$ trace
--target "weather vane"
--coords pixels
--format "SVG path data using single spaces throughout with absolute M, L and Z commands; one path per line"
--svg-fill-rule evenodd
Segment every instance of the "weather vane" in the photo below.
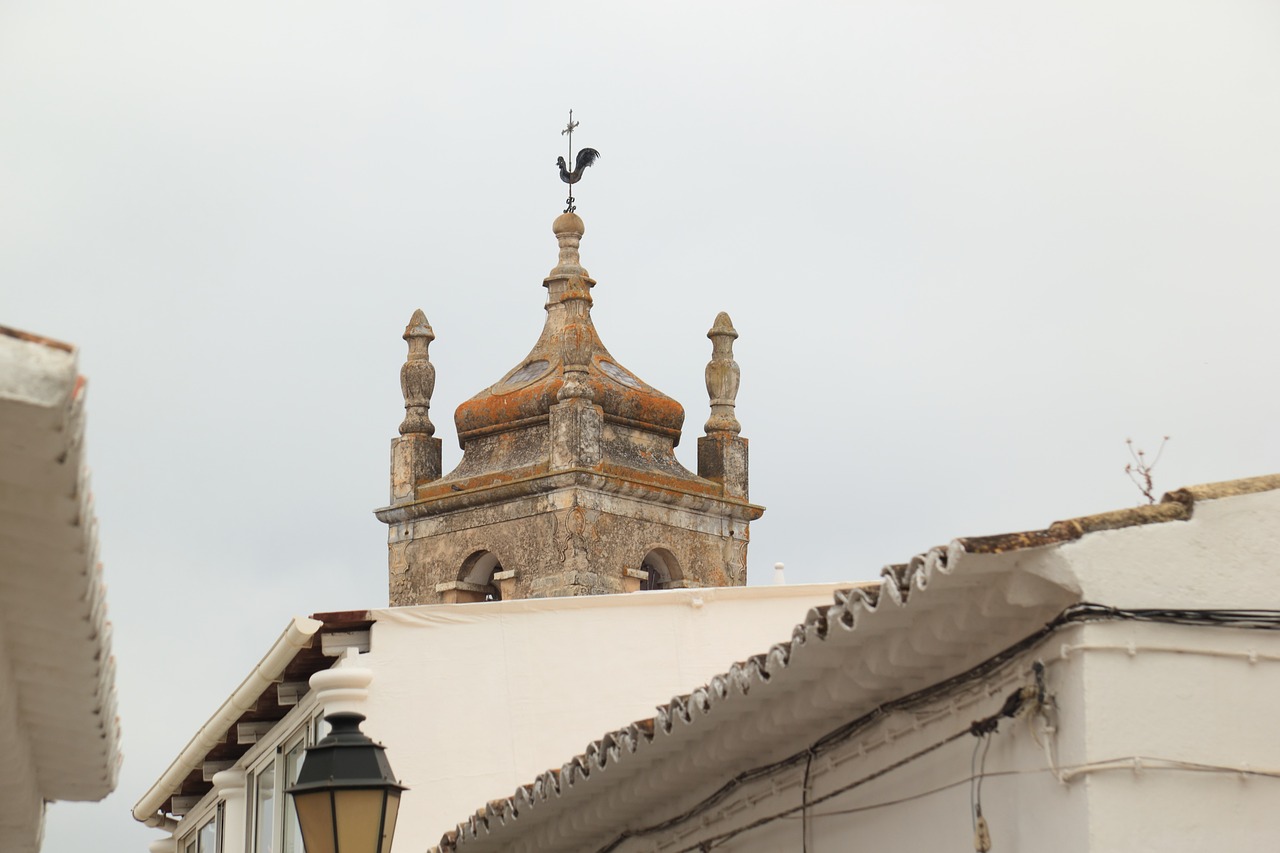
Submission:
M 574 166 L 571 172 L 567 167 L 565 157 L 558 157 L 557 161 L 560 171 L 561 180 L 570 186 L 569 195 L 566 201 L 567 206 L 564 212 L 568 213 L 576 210 L 572 186 L 580 180 L 585 169 L 593 164 L 601 156 L 599 152 L 592 148 L 584 148 L 578 151 L 576 160 L 573 159 L 572 134 L 579 123 L 573 120 L 573 111 L 569 110 L 569 123 L 560 133 L 568 136 L 568 155 Z

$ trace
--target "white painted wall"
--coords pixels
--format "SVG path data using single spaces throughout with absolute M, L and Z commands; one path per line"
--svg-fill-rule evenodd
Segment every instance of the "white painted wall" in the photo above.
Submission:
M 367 733 L 387 746 L 393 769 L 410 789 L 404 796 L 395 843 L 397 851 L 426 850 L 485 801 L 508 796 L 542 772 L 562 764 L 606 732 L 653 715 L 655 707 L 707 681 L 733 661 L 755 654 L 786 638 L 810 607 L 830 604 L 834 591 L 849 584 L 806 585 L 662 591 L 621 595 L 395 608 L 376 611 L 370 651 L 353 662 L 374 672 L 365 708 Z
M 1091 763 L 1141 755 L 1143 769 L 1093 773 L 1086 786 L 1094 841 L 1090 849 L 1099 853 L 1150 849 L 1170 851 L 1250 850 L 1275 848 L 1280 836 L 1280 779 L 1229 773 L 1158 769 L 1160 762 L 1145 759 L 1171 758 L 1200 764 L 1280 772 L 1280 742 L 1273 724 L 1275 707 L 1280 707 L 1280 638 L 1272 632 L 1127 623 L 1088 626 L 1083 642 L 1098 649 L 1083 654 L 1087 753 Z
M 1074 625 L 1055 632 L 997 674 L 872 725 L 812 766 L 811 800 L 906 760 L 901 767 L 810 809 L 808 850 L 973 850 L 970 777 L 976 739 L 968 735 L 912 761 L 909 757 L 997 709 L 1016 685 L 1029 683 L 1031 662 L 1043 660 L 1055 705 L 1052 714 L 1002 722 L 985 760 L 982 802 L 995 851 L 1182 851 L 1271 849 L 1280 835 L 1280 744 L 1271 721 L 1280 700 L 1280 633 L 1235 627 L 1110 621 Z M 1197 502 L 1192 519 L 1090 534 L 1077 542 L 1007 556 L 1023 576 L 1077 591 L 1082 600 L 1125 608 L 1223 609 L 1280 608 L 1280 491 Z M 757 853 L 803 849 L 798 812 L 725 840 L 725 834 L 798 805 L 803 768 L 799 767 L 744 786 L 710 812 L 659 835 L 624 843 L 617 851 L 696 851 L 701 841 L 716 841 L 719 853 Z M 686 811 L 708 791 L 678 791 L 654 822 Z M 825 732 L 805 730 L 781 751 L 801 752 Z M 825 688 L 819 679 L 798 688 L 818 699 Z M 964 575 L 972 558 L 960 555 L 956 573 Z M 1033 583 L 1024 590 L 1028 603 L 1040 595 Z
M 1044 553 L 1042 560 L 1065 560 L 1082 588 L 1082 599 L 1122 607 L 1240 608 L 1280 608 L 1280 489 L 1196 503 L 1190 520 L 1138 526 L 1090 534 L 1078 541 Z
M 966 733 L 958 740 L 867 783 L 811 807 L 808 851 L 973 851 L 969 775 L 977 739 Z M 1045 753 L 1033 738 L 1026 720 L 1005 720 L 992 738 L 985 766 L 989 774 L 1020 771 L 1022 775 L 992 776 L 983 783 L 983 812 L 989 822 L 995 850 L 1080 851 L 1088 849 L 1087 799 L 1082 788 L 1062 786 L 1045 770 Z M 882 771 L 958 732 L 966 732 L 971 721 L 995 712 L 1009 693 L 1028 682 L 1032 653 L 1015 660 L 999 678 L 976 683 L 865 728 L 840 747 L 815 759 L 811 771 L 811 802 Z M 702 840 L 716 840 L 716 853 L 800 851 L 803 826 L 799 811 L 723 842 L 717 839 L 725 833 L 799 805 L 804 763 L 780 775 L 748 784 L 705 816 L 667 833 L 622 845 L 619 852 L 696 850 Z M 1059 716 L 1070 754 L 1083 742 L 1078 695 L 1065 696 Z M 1050 679 L 1057 690 L 1076 679 L 1077 660 L 1051 669 Z M 824 733 L 812 732 L 790 745 L 797 754 Z M 686 809 L 696 798 L 671 803 L 671 815 Z M 655 821 L 670 814 L 654 814 Z
M 1053 852 L 1268 850 L 1280 836 L 1280 779 L 1231 773 L 1229 767 L 1280 771 L 1280 742 L 1268 720 L 1280 697 L 1280 636 L 1261 631 L 1105 622 L 1066 628 L 1014 662 L 1006 676 L 959 691 L 870 727 L 834 753 L 815 762 L 811 775 L 811 801 L 890 766 L 997 710 L 1012 689 L 1030 681 L 1030 662 L 1043 659 L 1057 706 L 1053 766 L 1045 750 L 1045 721 L 1034 716 L 1002 722 L 986 757 L 982 802 L 995 850 Z M 966 737 L 810 810 L 809 853 L 854 850 L 973 851 L 969 780 L 976 738 Z M 698 843 L 799 805 L 803 766 L 744 787 L 709 813 L 670 832 L 621 845 L 619 853 L 698 850 Z M 717 853 L 771 853 L 801 850 L 802 823 L 797 812 L 715 846 Z M 686 810 L 707 792 L 673 792 L 669 811 L 653 815 L 655 822 Z M 1135 773 L 1130 762 L 1108 768 L 1108 761 L 1144 755 L 1146 767 Z M 1169 759 L 1229 769 L 1176 769 Z M 1060 782 L 1052 766 L 1075 774 Z

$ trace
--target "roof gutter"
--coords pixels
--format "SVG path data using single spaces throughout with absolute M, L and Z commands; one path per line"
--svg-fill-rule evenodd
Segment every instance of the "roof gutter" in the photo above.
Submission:
M 201 766 L 205 757 L 214 746 L 221 742 L 226 732 L 244 712 L 253 707 L 263 692 L 281 675 L 300 649 L 307 647 L 324 623 L 310 618 L 296 616 L 282 634 L 236 690 L 198 731 L 161 777 L 131 810 L 135 820 L 148 823 L 158 815 L 160 807 L 191 771 Z

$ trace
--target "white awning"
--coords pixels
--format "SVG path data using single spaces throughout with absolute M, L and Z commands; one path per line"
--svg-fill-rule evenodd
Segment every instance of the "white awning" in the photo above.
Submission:
M 33 849 L 40 832 L 44 801 L 101 799 L 114 790 L 120 758 L 114 672 L 101 571 L 97 561 L 96 527 L 83 460 L 85 380 L 78 375 L 75 349 L 69 345 L 0 327 L 0 733 L 0 765 L 6 769 L 0 788 L 0 830 L 7 839 L 21 839 L 16 849 Z

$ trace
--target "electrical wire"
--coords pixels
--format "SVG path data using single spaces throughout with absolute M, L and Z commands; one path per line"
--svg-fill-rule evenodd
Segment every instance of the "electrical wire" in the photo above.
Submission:
M 999 711 L 974 722 L 970 726 L 919 750 L 874 772 L 833 790 L 815 799 L 803 797 L 801 804 L 764 817 L 731 831 L 702 840 L 713 848 L 738 835 L 822 803 L 876 780 L 966 736 L 973 736 L 989 740 L 989 735 L 996 731 L 1000 719 L 1016 717 L 1024 707 L 1022 699 L 1026 692 L 1024 688 L 1020 688 L 1009 695 Z
M 1280 779 L 1280 770 L 1202 764 L 1178 760 L 1134 756 L 1068 766 L 1060 769 L 1072 778 L 1089 773 L 1113 770 L 1133 770 L 1134 761 L 1141 762 L 1142 770 L 1158 770 L 1196 772 L 1213 772 L 1225 774 Z M 893 799 L 863 806 L 810 813 L 810 820 L 823 818 L 850 815 L 903 804 L 926 798 L 965 785 L 972 785 L 976 778 L 971 776 L 923 791 Z M 1048 767 L 1027 769 L 995 771 L 983 773 L 984 778 L 995 778 L 1024 775 L 1055 774 Z
M 730 779 L 714 792 L 685 811 L 655 824 L 623 831 L 596 853 L 610 853 L 628 840 L 666 831 L 710 810 L 744 785 L 796 766 L 849 740 L 852 736 L 896 712 L 921 705 L 964 684 L 985 678 L 998 671 L 1057 631 L 1069 625 L 1102 621 L 1136 621 L 1208 627 L 1212 626 L 1271 631 L 1280 629 L 1280 610 L 1225 610 L 1125 609 L 1085 602 L 1070 606 L 1037 631 L 968 670 L 900 698 L 878 706 L 862 716 L 824 734 L 805 749 L 777 761 L 751 769 Z M 733 831 L 724 840 L 822 802 L 875 779 L 969 734 L 979 735 L 971 726 L 850 785 L 811 801 L 802 794 L 802 806 L 790 808 Z M 1006 699 L 1005 708 L 985 721 L 998 720 L 1017 695 L 1043 701 L 1043 671 L 1041 666 L 1035 687 L 1021 688 Z M 708 841 L 715 842 L 722 836 L 715 836 Z M 697 852 L 699 846 L 685 849 Z
M 965 729 L 918 751 L 888 766 L 811 801 L 808 806 L 816 805 L 880 778 L 971 733 Z M 802 808 L 795 806 L 758 819 L 736 829 L 705 839 L 703 843 L 708 843 L 713 848 L 739 835 L 794 814 Z M 686 848 L 693 851 L 697 848 Z
M 991 842 L 988 824 L 983 814 L 981 797 L 987 757 L 993 737 L 993 732 L 984 732 L 977 735 L 979 740 L 974 749 L 973 763 L 976 763 L 976 769 L 970 769 L 975 779 L 970 788 L 972 818 L 975 850 L 979 853 L 985 853 L 990 850 Z M 977 759 L 979 748 L 981 746 L 981 760 Z
M 1071 778 L 1089 773 L 1115 770 L 1144 771 L 1178 771 L 1202 773 L 1217 773 L 1265 778 L 1280 779 L 1280 770 L 1209 764 L 1153 757 L 1132 756 L 1068 766 L 1060 769 Z M 810 813 L 809 820 L 855 814 L 912 802 L 962 786 L 981 782 L 985 778 L 992 778 L 1049 773 L 1053 775 L 1049 768 L 1029 769 L 983 772 L 914 794 L 864 806 Z M 765 817 L 740 828 L 701 840 L 697 845 L 680 849 L 677 853 L 689 853 L 712 850 L 736 836 L 775 820 L 792 818 L 799 809 L 794 808 Z M 810 803 L 810 807 L 882 776 L 884 772 L 877 772 L 832 792 Z M 926 753 L 971 732 L 967 730 L 920 752 Z M 905 761 L 896 764 L 887 770 L 901 766 Z
M 810 750 L 806 761 L 801 791 L 801 811 L 802 853 L 808 853 L 809 820 L 808 820 L 810 784 L 813 756 L 814 751 Z

